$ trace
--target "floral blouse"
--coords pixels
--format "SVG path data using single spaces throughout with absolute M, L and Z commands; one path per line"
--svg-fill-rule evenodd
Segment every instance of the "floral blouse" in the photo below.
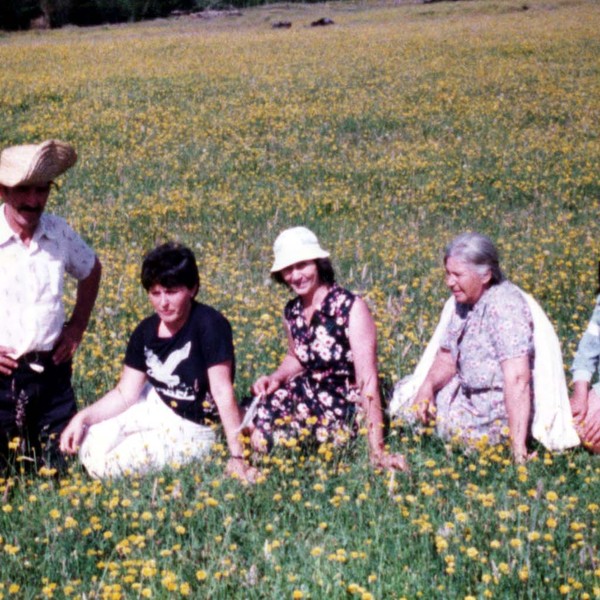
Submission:
M 508 359 L 528 355 L 533 359 L 534 350 L 533 341 L 533 323 L 529 309 L 524 299 L 516 286 L 507 280 L 489 288 L 474 305 L 458 304 L 441 343 L 441 347 L 450 351 L 457 365 L 457 374 L 462 388 L 470 390 L 503 390 L 504 380 L 501 363 Z
M 349 313 L 356 296 L 334 284 L 325 298 L 319 310 L 315 311 L 310 323 L 306 323 L 300 297 L 289 302 L 284 312 L 294 343 L 294 349 L 296 356 L 306 370 L 319 379 L 333 376 L 338 379 L 355 381 L 355 377 L 353 359 L 348 336 Z

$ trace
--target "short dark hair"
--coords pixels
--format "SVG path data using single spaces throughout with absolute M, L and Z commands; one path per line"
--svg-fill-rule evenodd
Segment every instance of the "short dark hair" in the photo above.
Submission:
M 141 281 L 145 290 L 149 291 L 151 287 L 157 284 L 169 288 L 183 286 L 191 290 L 199 286 L 199 271 L 194 253 L 188 248 L 176 242 L 168 242 L 158 246 L 147 253 L 143 260 L 141 271 Z
M 327 285 L 331 285 L 335 283 L 335 271 L 329 258 L 318 258 L 313 260 L 316 263 L 318 275 L 321 282 Z M 271 274 L 271 278 L 276 282 L 289 288 L 285 282 L 281 271 L 278 271 Z

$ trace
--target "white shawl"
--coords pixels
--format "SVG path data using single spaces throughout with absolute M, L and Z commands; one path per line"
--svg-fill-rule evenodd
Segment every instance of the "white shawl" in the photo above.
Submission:
M 550 321 L 541 307 L 532 296 L 519 289 L 528 304 L 533 319 L 535 356 L 533 374 L 533 386 L 534 390 L 532 432 L 534 438 L 551 451 L 560 451 L 579 445 L 580 441 L 573 424 L 559 340 Z M 435 358 L 442 337 L 455 310 L 455 300 L 452 296 L 445 304 L 438 325 L 413 374 L 404 378 L 396 384 L 389 408 L 390 415 L 394 418 L 401 417 L 410 422 L 415 422 L 414 410 L 411 410 L 415 395 L 423 382 Z

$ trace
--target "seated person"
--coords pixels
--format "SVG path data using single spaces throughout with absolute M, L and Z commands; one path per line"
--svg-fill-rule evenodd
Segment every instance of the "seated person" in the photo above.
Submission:
M 387 453 L 384 449 L 382 415 L 377 368 L 376 331 L 372 316 L 364 300 L 336 284 L 333 268 L 328 258 L 329 253 L 322 249 L 315 234 L 304 227 L 295 227 L 281 232 L 274 244 L 275 261 L 271 269 L 272 278 L 297 294 L 286 306 L 284 312 L 284 327 L 288 344 L 287 353 L 278 369 L 273 374 L 260 376 L 251 388 L 256 398 L 245 419 L 251 422 L 253 447 L 264 452 L 281 438 L 305 436 L 319 443 L 329 442 L 339 446 L 357 433 L 357 413 L 361 413 L 366 422 L 371 463 L 375 466 L 390 469 L 408 470 L 403 455 Z
M 397 384 L 390 407 L 390 414 L 410 419 L 415 418 L 425 424 L 435 422 L 437 434 L 445 440 L 454 439 L 471 446 L 481 442 L 493 445 L 509 440 L 514 461 L 521 464 L 528 458 L 528 441 L 532 436 L 551 449 L 562 449 L 577 445 L 579 441 L 572 424 L 559 344 L 553 329 L 543 311 L 533 299 L 507 280 L 500 268 L 497 251 L 490 239 L 478 233 L 465 233 L 456 238 L 447 246 L 444 258 L 447 285 L 454 296 L 446 304 L 440 324 L 413 377 Z
M 216 437 L 210 425 L 221 419 L 231 456 L 226 471 L 250 481 L 256 473 L 243 460 L 243 447 L 237 434 L 240 423 L 240 415 L 233 392 L 234 355 L 231 328 L 227 320 L 216 310 L 195 300 L 199 287 L 199 276 L 195 257 L 189 248 L 173 243 L 166 243 L 149 252 L 142 263 L 141 280 L 156 313 L 141 322 L 131 335 L 125 356 L 123 371 L 116 387 L 95 403 L 85 408 L 73 417 L 61 436 L 60 445 L 63 452 L 74 453 L 78 450 L 83 464 L 93 477 L 115 477 L 129 473 L 141 473 L 176 462 L 182 464 L 201 457 L 210 451 Z
M 600 296 L 598 296 L 594 310 L 587 328 L 579 343 L 577 351 L 572 367 L 574 386 L 574 391 L 571 397 L 571 405 L 576 425 L 584 446 L 594 453 L 600 453 L 600 381 L 591 386 L 592 378 L 598 371 L 600 360 Z

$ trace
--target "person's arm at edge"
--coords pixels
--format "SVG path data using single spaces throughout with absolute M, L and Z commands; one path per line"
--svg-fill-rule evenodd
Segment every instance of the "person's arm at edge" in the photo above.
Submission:
M 571 410 L 575 424 L 580 425 L 585 421 L 589 407 L 588 400 L 590 388 L 590 381 L 586 379 L 573 380 L 573 392 L 570 398 L 570 402 Z
M 424 423 L 430 422 L 434 418 L 435 400 L 435 394 L 442 388 L 449 383 L 452 378 L 456 373 L 456 364 L 450 351 L 441 347 L 437 353 L 425 379 L 418 390 L 415 396 L 414 405 L 417 416 L 420 421 Z
M 362 298 L 356 297 L 350 312 L 349 321 L 349 340 L 354 362 L 356 381 L 361 398 L 363 411 L 366 419 L 370 461 L 376 467 L 408 471 L 408 466 L 404 457 L 400 454 L 390 454 L 385 451 L 383 435 L 383 411 L 380 394 L 377 361 L 377 336 L 375 323 L 367 305 Z
M 579 342 L 571 369 L 574 387 L 570 400 L 571 409 L 576 425 L 582 425 L 585 420 L 588 410 L 588 399 L 592 377 L 597 370 L 600 359 L 600 296 L 596 302 L 595 308 L 585 331 Z
M 72 358 L 80 343 L 87 326 L 98 294 L 102 270 L 102 266 L 97 256 L 90 274 L 86 277 L 78 282 L 76 296 L 75 305 L 71 317 L 66 323 L 57 341 L 53 355 L 53 360 L 56 365 Z
M 527 458 L 527 449 L 526 445 L 531 411 L 531 373 L 528 355 L 503 360 L 501 364 L 504 377 L 504 398 L 508 416 L 512 454 L 516 463 L 523 463 Z
M 226 470 L 228 474 L 240 477 L 242 481 L 253 482 L 257 474 L 256 470 L 248 465 L 244 457 L 244 448 L 238 432 L 241 425 L 241 415 L 235 398 L 232 377 L 232 361 L 227 361 L 210 366 L 207 371 L 210 391 L 218 410 L 229 449 L 230 455 Z
M 586 421 L 582 423 L 581 429 L 582 435 L 581 435 L 584 446 L 594 448 L 600 445 L 600 413 L 597 412 L 589 417 Z M 599 450 L 592 450 L 597 454 Z
M 287 324 L 284 319 L 284 327 L 288 344 L 288 349 L 286 355 L 277 369 L 272 374 L 260 376 L 253 384 L 251 390 L 254 395 L 269 394 L 277 390 L 284 383 L 305 370 L 295 354 L 293 340 Z

